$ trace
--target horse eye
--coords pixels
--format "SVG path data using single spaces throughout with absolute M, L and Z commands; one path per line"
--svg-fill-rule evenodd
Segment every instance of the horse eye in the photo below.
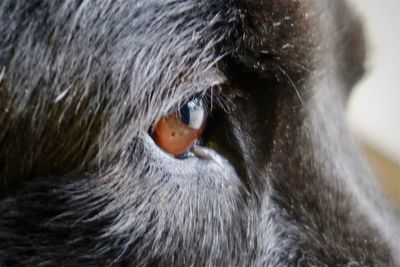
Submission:
M 160 119 L 157 123 L 153 135 L 153 137 L 158 146 L 167 152 L 175 156 L 181 156 L 187 152 L 201 135 L 203 131 L 206 118 L 206 112 L 202 100 L 198 99 L 192 99 L 183 105 L 179 110 Z

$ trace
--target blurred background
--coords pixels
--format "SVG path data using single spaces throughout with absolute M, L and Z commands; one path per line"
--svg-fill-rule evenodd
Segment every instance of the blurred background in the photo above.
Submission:
M 367 64 L 368 71 L 366 76 L 353 91 L 350 98 L 348 109 L 348 119 L 350 126 L 362 145 L 385 191 L 400 211 L 400 91 L 400 0 L 351 0 L 356 10 L 364 19 L 369 46 L 369 58 Z

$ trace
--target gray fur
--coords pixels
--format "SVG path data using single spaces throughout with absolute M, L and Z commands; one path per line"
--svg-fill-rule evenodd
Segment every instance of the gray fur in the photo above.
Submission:
M 122 1 L 56 0 L 1 0 L 0 8 L 0 266 L 399 266 L 399 230 L 397 217 L 380 194 L 374 179 L 362 161 L 345 125 L 343 113 L 347 93 L 362 75 L 365 50 L 361 24 L 343 1 L 281 0 L 258 1 L 252 0 L 150 0 Z M 158 119 L 176 109 L 189 98 L 210 92 L 220 106 L 213 110 L 210 137 L 218 145 L 214 149 L 198 147 L 206 157 L 174 158 L 162 151 L 148 135 Z

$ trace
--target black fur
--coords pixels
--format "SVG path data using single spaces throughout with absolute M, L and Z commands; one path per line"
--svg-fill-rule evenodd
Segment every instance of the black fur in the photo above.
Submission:
M 364 42 L 361 24 L 342 0 L 206 0 L 173 0 L 99 1 L 77 0 L 1 0 L 0 8 L 0 266 L 399 266 L 399 231 L 397 218 L 380 195 L 375 182 L 360 158 L 347 131 L 343 117 L 346 95 L 363 73 Z M 191 157 L 179 159 L 167 155 L 153 142 L 149 134 L 156 121 L 194 95 L 209 93 L 221 105 L 213 108 L 207 132 L 214 149 L 202 148 L 209 156 L 205 158 Z

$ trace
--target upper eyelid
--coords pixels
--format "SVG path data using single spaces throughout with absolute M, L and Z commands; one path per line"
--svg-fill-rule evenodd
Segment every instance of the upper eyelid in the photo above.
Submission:
M 169 110 L 165 115 L 171 114 L 180 110 L 182 107 L 184 105 L 193 99 L 197 98 L 201 100 L 204 105 L 206 113 L 208 116 L 211 109 L 214 106 L 213 99 L 218 96 L 211 96 L 211 94 L 215 94 L 210 90 L 212 89 L 207 89 L 207 90 L 201 93 L 195 94 L 193 96 L 185 98 L 185 99 L 180 101 Z
M 227 83 L 227 78 L 217 67 L 213 67 L 208 69 L 209 75 L 207 75 L 206 81 L 203 80 L 201 85 L 204 89 L 193 94 L 189 96 L 186 96 L 172 104 L 172 107 L 170 108 L 152 123 L 150 129 L 153 130 L 158 120 L 167 115 L 179 111 L 180 108 L 191 99 L 197 97 L 201 98 L 205 106 L 206 116 L 208 116 L 211 114 L 211 110 L 215 107 L 222 106 L 225 101 L 224 101 L 221 93 L 223 85 Z

